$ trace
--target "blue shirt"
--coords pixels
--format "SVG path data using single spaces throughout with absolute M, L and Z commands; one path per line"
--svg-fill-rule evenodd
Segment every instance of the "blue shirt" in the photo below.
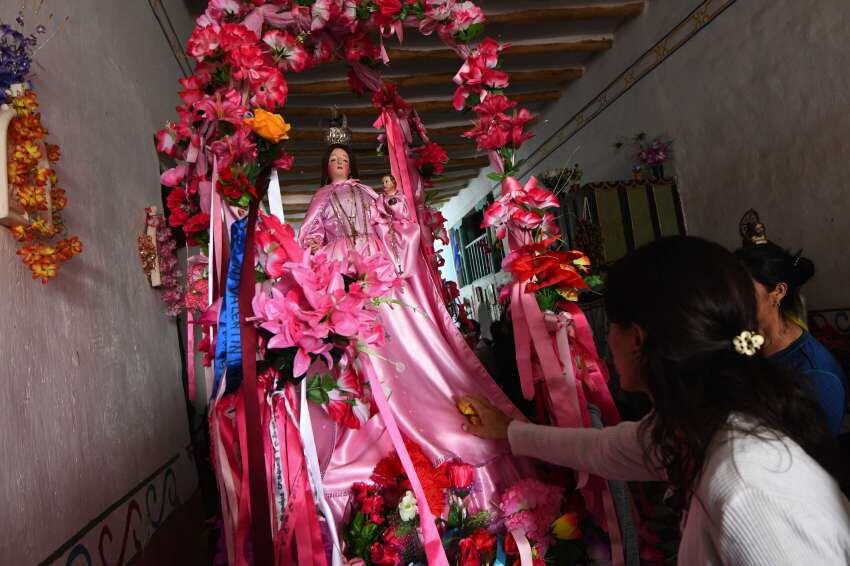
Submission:
M 845 410 L 846 378 L 841 367 L 836 360 L 830 353 L 811 333 L 804 331 L 801 336 L 785 349 L 773 355 L 770 359 L 782 365 L 799 371 L 809 379 L 815 396 L 820 403 L 826 415 L 830 431 L 835 437 L 839 433 Z

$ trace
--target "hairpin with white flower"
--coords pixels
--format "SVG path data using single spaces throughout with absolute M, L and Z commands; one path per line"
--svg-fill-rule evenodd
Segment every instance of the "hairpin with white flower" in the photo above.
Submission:
M 765 338 L 756 332 L 744 331 L 734 338 L 732 342 L 737 353 L 750 357 L 756 354 L 765 342 Z

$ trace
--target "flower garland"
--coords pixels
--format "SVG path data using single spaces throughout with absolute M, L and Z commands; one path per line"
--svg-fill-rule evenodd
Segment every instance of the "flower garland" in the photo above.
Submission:
M 212 0 L 187 43 L 187 53 L 197 61 L 193 76 L 180 80 L 182 105 L 178 107 L 179 121 L 168 125 L 156 134 L 158 151 L 182 162 L 163 176 L 163 184 L 172 189 L 167 200 L 169 225 L 182 228 L 192 243 L 208 242 L 208 214 L 199 202 L 211 189 L 221 191 L 228 203 L 244 207 L 258 196 L 256 188 L 260 173 L 272 166 L 289 170 L 294 159 L 282 149 L 290 128 L 283 117 L 288 89 L 284 72 L 298 72 L 333 61 L 346 61 L 349 66 L 349 81 L 354 92 L 374 92 L 373 103 L 419 120 L 393 86 L 383 84 L 375 69 L 387 60 L 382 40 L 394 35 L 403 40 L 403 28 L 417 28 L 425 35 L 436 33 L 466 60 L 453 80 L 458 85 L 454 100 L 456 108 L 474 108 L 480 120 L 465 136 L 476 139 L 480 148 L 489 150 L 500 179 L 515 173 L 519 164 L 513 160 L 517 149 L 531 135 L 523 130 L 533 116 L 501 93 L 509 84 L 508 75 L 500 69 L 500 56 L 506 46 L 488 37 L 472 48 L 468 45 L 483 32 L 484 12 L 472 2 L 451 0 L 306 0 L 295 3 L 254 0 Z M 440 145 L 428 141 L 416 151 L 415 163 L 427 183 L 444 169 L 447 157 Z M 214 161 L 218 168 L 219 182 L 211 188 Z
M 67 205 L 66 190 L 57 186 L 57 177 L 53 166 L 60 158 L 61 153 L 58 145 L 46 143 L 47 131 L 42 124 L 35 92 L 26 88 L 25 81 L 31 69 L 33 50 L 37 42 L 36 33 L 26 35 L 6 24 L 0 24 L 0 103 L 14 110 L 15 114 L 9 125 L 8 134 L 9 149 L 6 165 L 10 193 L 17 206 L 26 213 L 26 222 L 9 227 L 15 240 L 23 244 L 17 253 L 31 272 L 33 279 L 46 283 L 57 275 L 61 264 L 82 252 L 82 243 L 76 235 L 56 241 L 56 237 L 67 232 L 60 213 Z M 16 22 L 22 30 L 24 25 L 23 15 L 19 13 Z M 40 25 L 36 31 L 40 35 L 47 30 Z

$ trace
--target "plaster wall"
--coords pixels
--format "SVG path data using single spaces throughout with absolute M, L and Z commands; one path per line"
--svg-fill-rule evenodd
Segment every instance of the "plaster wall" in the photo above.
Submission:
M 850 290 L 840 282 L 850 280 L 850 265 L 842 253 L 850 244 L 850 191 L 846 190 L 850 123 L 850 76 L 845 71 L 850 63 L 850 50 L 843 36 L 850 22 L 850 4 L 837 0 L 738 0 L 543 161 L 534 150 L 646 51 L 703 3 L 695 0 L 653 0 L 645 13 L 616 32 L 614 48 L 594 60 L 584 77 L 567 88 L 562 99 L 548 110 L 524 151 L 534 172 L 579 163 L 585 172 L 585 182 L 629 178 L 632 159 L 627 151 L 614 152 L 611 145 L 618 139 L 641 131 L 674 139 L 674 162 L 666 170 L 677 175 L 688 231 L 734 248 L 740 244 L 737 225 L 742 213 L 752 206 L 759 211 L 772 240 L 795 251 L 800 248 L 816 263 L 817 275 L 804 290 L 811 308 L 846 307 L 850 302 Z M 443 208 L 451 227 L 492 188 L 484 173 Z
M 0 382 L 0 503 L 0 563 L 31 564 L 39 562 L 189 443 L 175 324 L 165 316 L 157 293 L 150 288 L 138 264 L 135 240 L 143 225 L 143 207 L 159 203 L 158 162 L 152 139 L 154 131 L 174 115 L 179 69 L 147 2 L 76 0 L 72 3 L 47 0 L 41 14 L 55 11 L 54 21 L 70 16 L 70 22 L 37 54 L 35 88 L 50 141 L 61 145 L 63 156 L 56 169 L 70 200 L 63 217 L 71 232 L 83 239 L 84 253 L 63 266 L 58 277 L 46 285 L 30 280 L 28 271 L 15 254 L 16 246 L 9 234 L 0 232 Z M 182 1 L 165 1 L 179 34 L 187 38 L 192 24 Z M 20 1 L 0 4 L 0 20 L 12 22 Z M 183 479 L 180 491 L 192 490 L 195 478 Z

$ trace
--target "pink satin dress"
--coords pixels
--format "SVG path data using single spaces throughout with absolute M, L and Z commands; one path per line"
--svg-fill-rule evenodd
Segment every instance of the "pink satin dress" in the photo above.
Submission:
M 384 305 L 381 318 L 387 335 L 386 345 L 371 360 L 389 396 L 389 404 L 403 434 L 420 445 L 435 466 L 456 458 L 477 468 L 472 492 L 473 506 L 478 509 L 492 508 L 499 493 L 517 480 L 534 476 L 532 465 L 526 460 L 512 456 L 507 442 L 480 439 L 461 430 L 465 420 L 456 407 L 456 399 L 466 395 L 482 395 L 515 419 L 525 420 L 483 367 L 456 327 L 443 304 L 441 294 L 419 249 L 409 257 L 409 269 L 395 298 L 413 308 Z M 325 492 L 338 528 L 344 519 L 351 485 L 356 482 L 368 482 L 374 467 L 382 458 L 394 452 L 381 417 L 377 414 L 358 430 L 340 427 L 315 404 L 311 409 Z M 305 245 L 321 234 L 323 247 L 340 254 L 353 240 L 339 227 L 345 225 L 329 215 L 329 193 L 342 184 L 321 188 L 310 204 L 299 239 Z M 385 215 L 372 218 L 368 241 L 380 240 L 387 232 L 387 219 Z M 377 214 L 386 209 L 376 194 L 373 209 Z M 419 239 L 418 222 L 407 222 L 417 229 L 409 237 Z M 399 236 L 406 239 L 410 232 L 405 229 Z M 381 250 L 390 249 L 384 241 Z M 394 202 L 389 210 L 400 207 Z
M 389 195 L 384 193 L 379 197 L 378 204 L 379 216 L 377 220 L 376 229 L 377 234 L 384 244 L 388 256 L 396 267 L 400 277 L 408 277 L 415 272 L 416 261 L 420 248 L 420 230 L 418 224 L 411 218 L 405 197 L 399 193 Z

